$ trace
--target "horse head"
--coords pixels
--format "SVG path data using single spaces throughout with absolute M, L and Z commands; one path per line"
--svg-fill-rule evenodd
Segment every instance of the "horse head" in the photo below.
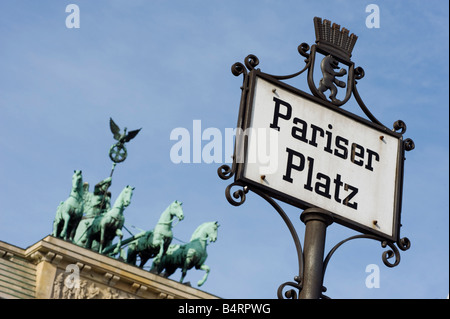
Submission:
M 213 222 L 208 223 L 207 233 L 209 238 L 210 238 L 210 242 L 214 242 L 217 240 L 218 232 L 218 227 L 220 226 L 217 221 Z
M 127 207 L 131 203 L 131 199 L 133 192 L 133 191 L 135 188 L 128 185 L 121 191 L 113 206 L 118 208 L 121 207 Z
M 72 177 L 72 188 L 81 191 L 83 190 L 83 184 L 82 175 L 82 171 L 80 170 L 74 170 L 74 173 Z
M 131 199 L 132 197 L 133 191 L 135 188 L 128 185 L 122 190 L 122 191 L 119 197 L 121 201 L 123 206 L 126 207 L 131 203 Z
M 197 239 L 203 240 L 207 240 L 209 238 L 210 242 L 214 242 L 217 240 L 218 232 L 218 227 L 220 226 L 217 221 L 213 222 L 207 222 L 200 225 L 194 232 L 192 236 L 190 241 Z
M 182 207 L 182 202 L 175 200 L 170 206 L 170 218 L 171 220 L 174 216 L 178 218 L 179 220 L 180 221 L 184 219 L 184 215 Z

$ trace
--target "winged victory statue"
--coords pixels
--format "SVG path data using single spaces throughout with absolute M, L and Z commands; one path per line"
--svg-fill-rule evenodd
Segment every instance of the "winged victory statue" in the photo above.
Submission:
M 126 159 L 127 155 L 127 151 L 125 147 L 125 144 L 137 136 L 141 129 L 133 130 L 127 133 L 127 129 L 125 126 L 123 133 L 120 133 L 120 129 L 118 125 L 114 122 L 112 118 L 110 118 L 110 128 L 113 135 L 114 139 L 118 141 L 117 143 L 111 146 L 109 153 L 110 158 L 114 163 L 118 163 L 122 162 Z

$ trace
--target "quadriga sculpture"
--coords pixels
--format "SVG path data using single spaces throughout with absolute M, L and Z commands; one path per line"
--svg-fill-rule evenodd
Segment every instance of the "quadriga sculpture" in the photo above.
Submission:
M 208 241 L 213 242 L 217 240 L 217 236 L 219 224 L 217 222 L 207 222 L 200 225 L 194 232 L 190 240 L 190 242 L 184 245 L 170 245 L 166 253 L 162 258 L 160 263 L 153 263 L 151 271 L 155 271 L 159 274 L 164 270 L 163 276 L 168 277 L 174 273 L 176 269 L 181 268 L 182 274 L 180 281 L 182 283 L 188 270 L 194 267 L 205 271 L 206 272 L 201 280 L 198 281 L 198 286 L 202 286 L 205 282 L 210 271 L 210 267 L 204 264 L 207 257 L 207 253 L 206 249 Z
M 82 170 L 74 170 L 74 173 L 72 177 L 72 189 L 69 198 L 59 204 L 53 224 L 53 230 L 52 235 L 55 237 L 61 238 L 72 241 L 74 237 L 77 227 L 83 215 L 83 189 Z
M 130 243 L 128 247 L 127 258 L 127 262 L 135 265 L 138 254 L 140 258 L 140 263 L 139 267 L 143 267 L 146 262 L 151 258 L 155 258 L 153 262 L 158 263 L 161 258 L 165 253 L 169 246 L 173 238 L 172 227 L 172 223 L 176 217 L 180 221 L 184 219 L 184 216 L 182 208 L 182 203 L 176 200 L 167 207 L 167 208 L 161 215 L 158 222 L 153 230 L 142 233 L 135 236 L 137 238 Z
M 100 215 L 95 218 L 91 226 L 86 230 L 86 243 L 85 247 L 89 249 L 95 249 L 92 244 L 96 240 L 99 244 L 98 252 L 103 254 L 103 250 L 107 247 L 110 246 L 115 236 L 119 236 L 119 240 L 116 247 L 117 247 L 114 253 L 117 253 L 120 248 L 123 235 L 121 230 L 124 224 L 125 219 L 123 215 L 123 212 L 127 206 L 131 203 L 131 199 L 134 188 L 127 185 L 122 191 L 116 200 L 112 208 L 108 212 L 103 215 Z

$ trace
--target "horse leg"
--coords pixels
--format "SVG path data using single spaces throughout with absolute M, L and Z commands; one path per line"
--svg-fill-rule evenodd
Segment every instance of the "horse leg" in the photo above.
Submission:
M 144 257 L 143 258 L 141 254 L 141 258 L 139 268 L 143 268 L 143 267 L 145 264 L 149 259 L 150 258 L 146 256 L 149 256 L 147 255 Z
M 162 261 L 162 259 L 159 263 L 155 263 L 155 260 L 153 260 L 152 265 L 150 271 L 150 273 L 159 274 L 164 270 L 165 265 Z
M 138 244 L 131 243 L 128 247 L 127 251 L 127 255 L 126 262 L 135 265 L 136 263 L 136 258 L 137 254 L 136 245 Z
M 113 254 L 115 254 L 119 253 L 122 243 L 123 234 L 121 230 L 119 229 L 117 229 L 116 232 L 116 234 L 119 238 L 117 245 L 113 252 Z
M 74 242 L 74 239 L 77 227 L 81 220 L 81 217 L 75 216 L 77 217 L 73 217 L 73 223 L 69 233 L 68 234 L 68 239 L 72 242 Z
M 63 228 L 60 234 L 60 238 L 62 238 L 65 240 L 69 239 L 68 238 L 68 227 L 70 219 L 70 214 L 68 210 L 62 213 L 63 222 L 64 220 Z
M 160 261 L 163 255 L 164 251 L 164 242 L 163 240 L 159 240 L 155 242 L 155 246 L 158 247 L 159 245 L 159 251 L 157 255 L 155 257 L 153 262 L 157 264 L 161 262 Z
M 163 277 L 168 278 L 170 276 L 176 271 L 177 267 L 172 265 L 167 265 L 167 267 L 163 267 L 158 273 L 160 273 L 165 269 L 164 273 L 162 275 Z
M 182 269 L 182 274 L 180 279 L 180 283 L 182 283 L 187 273 L 187 268 L 185 264 Z
M 60 203 L 57 208 L 54 221 L 53 224 L 53 229 L 52 236 L 57 237 L 58 237 L 59 230 L 61 221 L 61 208 L 64 202 L 60 202 Z
M 61 222 L 61 220 L 58 215 L 58 217 L 56 217 L 53 223 L 53 229 L 52 236 L 57 237 L 59 237 L 59 230 Z
M 92 243 L 93 240 L 90 232 L 88 231 L 86 235 L 86 241 L 84 245 L 85 248 L 90 249 L 91 249 Z
M 200 287 L 201 286 L 204 284 L 207 278 L 210 271 L 210 267 L 204 264 L 202 265 L 201 265 L 200 269 L 205 271 L 205 273 L 202 279 L 198 281 L 197 285 Z
M 102 253 L 105 241 L 105 225 L 106 224 L 102 223 L 100 229 L 100 240 L 98 253 Z
M 52 236 L 57 237 L 57 233 L 58 223 L 56 219 L 55 219 L 53 223 L 53 227 Z
M 155 261 L 155 259 L 153 259 L 152 265 L 150 271 L 151 273 L 160 274 L 165 270 L 165 271 L 162 275 L 162 276 L 167 277 L 171 275 L 177 269 L 170 269 L 168 268 L 173 268 L 173 264 L 172 266 L 171 263 L 173 260 L 169 258 L 169 260 L 167 255 L 165 255 L 160 259 L 162 260 Z M 168 271 L 171 274 L 167 275 Z
M 195 257 L 195 249 L 189 248 L 186 254 L 185 260 L 182 267 L 182 275 L 180 281 L 180 283 L 182 283 L 187 273 L 187 270 L 191 268 L 192 268 L 192 262 Z

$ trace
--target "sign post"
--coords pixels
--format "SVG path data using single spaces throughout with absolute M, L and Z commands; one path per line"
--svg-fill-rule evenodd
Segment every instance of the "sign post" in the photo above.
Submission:
M 301 298 L 321 298 L 323 275 L 328 261 L 335 249 L 331 251 L 324 262 L 324 252 L 326 229 L 333 222 L 363 233 L 355 238 L 370 238 L 380 241 L 384 247 L 389 246 L 392 250 L 384 256 L 397 257 L 393 265 L 383 258 L 388 267 L 399 263 L 399 254 L 395 244 L 402 250 L 408 249 L 410 244 L 408 238 L 400 238 L 400 224 L 405 151 L 414 150 L 414 142 L 410 139 L 402 139 L 407 127 L 403 121 L 396 121 L 391 129 L 383 125 L 366 107 L 359 94 L 356 83 L 366 75 L 361 67 L 356 67 L 349 57 L 358 37 L 338 25 L 316 17 L 314 23 L 316 34 L 316 43 L 311 47 L 303 42 L 298 48 L 299 53 L 306 58 L 304 69 L 288 76 L 273 76 L 255 68 L 259 63 L 257 56 L 249 55 L 244 64 L 235 63 L 232 68 L 233 75 L 244 75 L 237 127 L 233 166 L 222 165 L 218 170 L 219 177 L 226 180 L 234 176 L 234 182 L 226 188 L 226 197 L 231 204 L 237 206 L 242 204 L 250 190 L 260 195 L 274 206 L 286 222 L 299 252 L 299 275 L 294 277 L 297 283 L 290 282 L 283 284 L 299 289 Z M 275 206 L 272 198 L 279 200 L 304 210 L 300 218 L 305 224 L 305 252 L 301 251 L 297 235 L 290 225 L 289 219 L 279 206 Z M 307 71 L 307 83 L 312 95 L 289 85 L 282 81 L 295 77 Z M 353 96 L 368 119 L 363 118 L 340 108 Z M 313 79 L 316 57 L 323 55 L 319 66 L 323 76 L 318 82 Z M 231 187 L 240 187 L 238 191 L 231 193 Z M 287 295 L 297 296 L 291 289 Z M 338 88 L 346 88 L 341 93 Z
M 323 264 L 326 232 L 326 228 L 333 222 L 332 217 L 325 211 L 320 209 L 310 208 L 303 211 L 300 218 L 305 224 L 305 242 L 304 258 L 305 266 L 303 280 L 303 287 L 300 293 L 300 299 L 319 299 L 322 293 L 323 277 Z

